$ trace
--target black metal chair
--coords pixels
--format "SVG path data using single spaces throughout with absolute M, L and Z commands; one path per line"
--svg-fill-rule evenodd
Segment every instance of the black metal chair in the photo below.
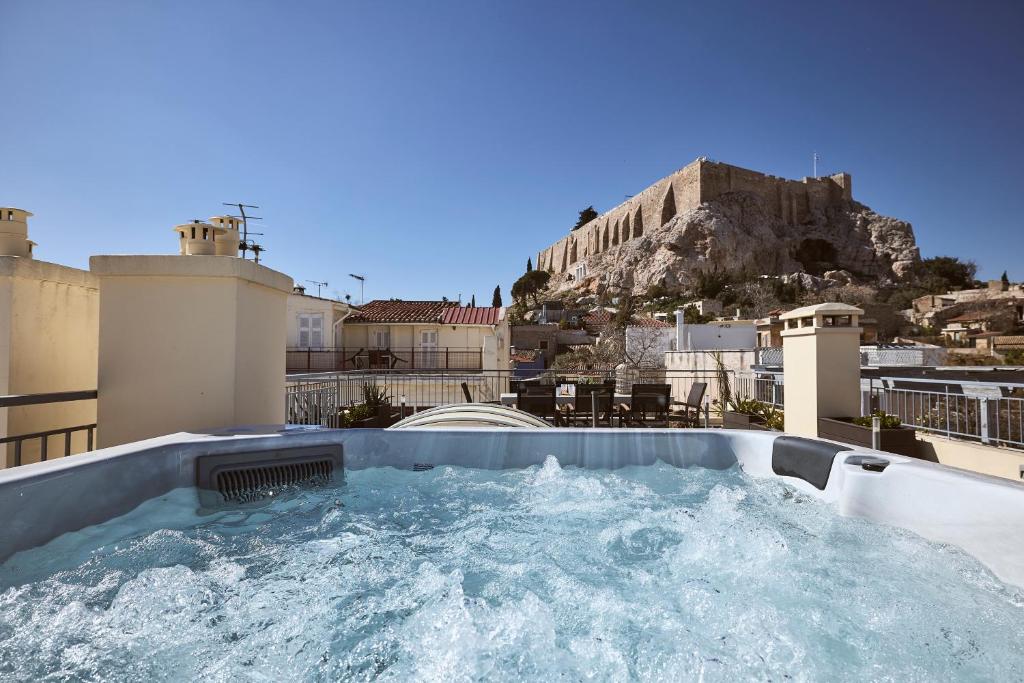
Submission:
M 614 398 L 614 385 L 587 383 L 589 384 L 576 384 L 574 401 L 567 406 L 567 411 L 573 422 L 577 424 L 581 421 L 586 425 L 594 423 L 595 407 L 596 406 L 597 423 L 611 427 L 615 411 Z
M 668 419 L 670 423 L 678 422 L 685 426 L 698 426 L 702 407 L 702 401 L 708 385 L 704 382 L 694 382 L 691 386 L 685 401 L 672 401 Z
M 470 388 L 467 382 L 461 382 L 461 388 L 467 403 L 483 403 L 488 404 L 501 405 L 501 401 L 474 401 Z
M 548 385 L 521 385 L 517 393 L 516 407 L 520 410 L 527 412 L 543 419 L 552 421 L 557 426 L 561 426 L 563 422 L 561 414 L 557 407 L 556 394 L 556 388 L 554 384 Z
M 620 426 L 668 426 L 668 415 L 671 393 L 671 384 L 632 384 L 630 405 L 621 404 L 618 409 Z

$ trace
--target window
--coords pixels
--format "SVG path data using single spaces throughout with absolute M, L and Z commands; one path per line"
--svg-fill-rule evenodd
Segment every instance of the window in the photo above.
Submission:
M 207 241 L 208 237 L 208 228 L 203 227 L 202 232 L 202 239 Z
M 298 346 L 302 348 L 323 348 L 323 314 L 300 314 L 298 317 Z
M 385 327 L 383 328 L 374 328 L 370 330 L 369 340 L 371 348 L 376 349 L 390 349 L 390 329 Z
M 191 239 L 195 239 L 196 237 L 196 231 L 195 227 L 192 227 L 191 230 Z
M 587 275 L 587 268 L 585 263 L 581 263 L 576 266 L 575 273 L 575 279 L 578 281 L 584 279 Z

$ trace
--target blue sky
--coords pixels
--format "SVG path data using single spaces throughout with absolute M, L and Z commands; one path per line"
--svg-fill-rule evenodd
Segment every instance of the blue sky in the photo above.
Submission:
M 1024 159 L 1024 3 L 356 2 L 66 2 L 0 0 L 0 204 L 31 209 L 38 258 L 83 267 L 95 253 L 173 253 L 172 225 L 221 212 L 223 200 L 259 204 L 265 225 L 266 264 L 296 279 L 328 280 L 328 293 L 359 293 L 348 272 L 367 274 L 367 297 L 489 299 L 495 283 L 506 293 L 530 256 L 568 231 L 579 210 L 590 203 L 602 211 L 701 155 L 793 179 L 810 174 L 812 150 L 823 157 L 819 170 L 852 172 L 855 197 L 879 212 L 912 221 L 924 256 L 946 254 L 976 260 L 982 276 L 1024 279 L 1024 226 L 1021 219 Z

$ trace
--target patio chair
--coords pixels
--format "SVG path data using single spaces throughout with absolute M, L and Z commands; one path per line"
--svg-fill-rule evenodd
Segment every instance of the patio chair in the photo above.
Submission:
M 557 426 L 562 426 L 562 414 L 558 411 L 555 393 L 557 388 L 553 385 L 547 385 L 521 386 L 517 394 L 516 407 L 520 410 L 527 412 L 543 419 L 552 421 Z
M 614 399 L 614 386 L 603 384 L 576 384 L 575 397 L 574 401 L 566 406 L 566 411 L 573 423 L 577 424 L 582 421 L 584 426 L 593 422 L 594 412 L 594 402 L 596 396 L 597 423 L 611 427 L 615 410 Z
M 474 401 L 471 391 L 467 382 L 462 382 L 461 387 L 464 397 L 467 403 L 490 404 L 497 405 L 501 405 L 501 401 Z
M 671 384 L 632 384 L 630 405 L 620 404 L 618 411 L 620 426 L 667 426 L 671 391 Z
M 376 349 L 372 349 L 368 351 L 368 365 L 369 369 L 389 369 L 390 367 L 391 355 L 389 351 Z
M 694 382 L 691 386 L 685 401 L 672 401 L 668 418 L 670 423 L 676 422 L 686 426 L 698 426 L 702 408 L 702 402 L 707 386 L 707 382 Z

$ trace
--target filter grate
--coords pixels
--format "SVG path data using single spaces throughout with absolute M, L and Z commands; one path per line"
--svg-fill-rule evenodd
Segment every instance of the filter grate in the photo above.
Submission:
M 335 471 L 342 469 L 342 454 L 340 444 L 326 447 L 309 447 L 290 449 L 277 449 L 269 451 L 203 456 L 197 460 L 197 486 L 203 491 L 219 494 L 219 502 L 252 502 L 271 496 L 274 492 L 288 487 L 325 485 L 331 481 Z

